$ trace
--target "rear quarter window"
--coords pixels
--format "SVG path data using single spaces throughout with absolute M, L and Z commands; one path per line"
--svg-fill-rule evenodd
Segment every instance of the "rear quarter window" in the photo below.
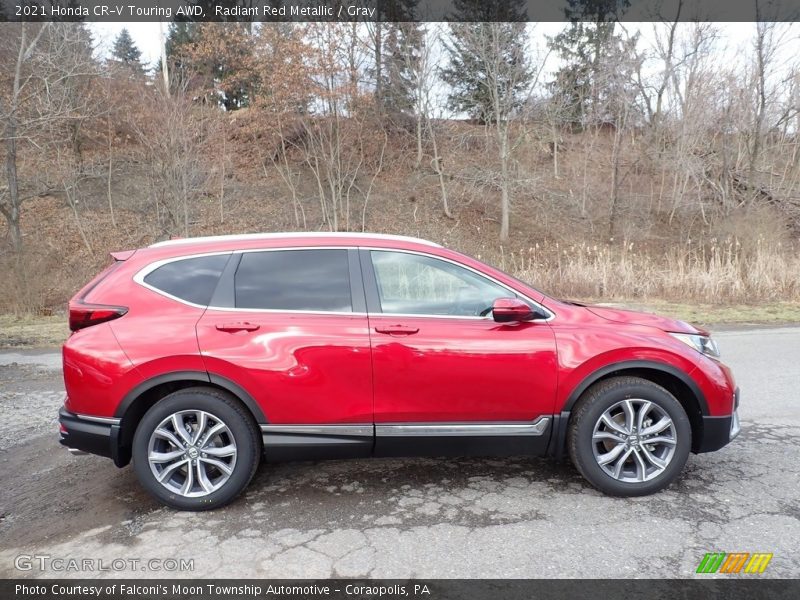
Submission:
M 223 254 L 174 260 L 159 267 L 146 275 L 142 281 L 148 285 L 162 292 L 182 300 L 203 306 L 208 305 L 224 268 L 230 257 L 230 254 Z

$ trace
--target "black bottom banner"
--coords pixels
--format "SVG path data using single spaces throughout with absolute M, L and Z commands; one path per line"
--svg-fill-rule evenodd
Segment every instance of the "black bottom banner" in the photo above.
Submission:
M 0 580 L 0 599 L 5 600 L 39 599 L 56 600 L 115 600 L 120 599 L 155 600 L 284 599 L 378 599 L 393 600 L 409 598 L 436 600 L 454 599 L 529 600 L 540 598 L 598 599 L 661 598 L 716 600 L 755 599 L 800 599 L 800 580 L 714 578 L 710 579 L 656 580 L 637 579 L 627 580 L 489 580 L 485 579 L 465 580 L 300 580 L 218 579 L 145 580 L 81 579 Z

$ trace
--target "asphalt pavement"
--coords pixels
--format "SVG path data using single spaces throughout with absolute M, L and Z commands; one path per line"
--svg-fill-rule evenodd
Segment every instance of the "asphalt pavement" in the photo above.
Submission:
M 800 382 L 800 327 L 719 331 L 715 336 L 741 387 L 742 435 L 716 454 L 692 455 L 681 478 L 667 490 L 651 497 L 622 499 L 604 496 L 585 483 L 572 466 L 542 459 L 393 459 L 263 464 L 245 494 L 229 507 L 209 513 L 179 513 L 160 506 L 141 490 L 130 467 L 119 470 L 106 458 L 70 456 L 58 443 L 55 413 L 64 396 L 58 352 L 0 350 L 0 577 L 265 577 L 286 578 L 369 577 L 373 578 L 692 577 L 705 552 L 769 552 L 775 555 L 762 577 L 799 577 L 800 571 L 800 414 L 797 389 Z

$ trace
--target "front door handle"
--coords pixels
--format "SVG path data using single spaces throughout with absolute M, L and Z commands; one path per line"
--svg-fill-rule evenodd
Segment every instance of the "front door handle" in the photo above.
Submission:
M 382 325 L 374 327 L 376 332 L 381 333 L 392 335 L 411 335 L 417 333 L 420 329 L 416 327 L 402 325 Z
M 256 324 L 252 324 L 247 322 L 238 322 L 236 323 L 225 323 L 216 325 L 216 329 L 220 331 L 231 333 L 242 331 L 254 331 L 258 330 L 260 326 Z

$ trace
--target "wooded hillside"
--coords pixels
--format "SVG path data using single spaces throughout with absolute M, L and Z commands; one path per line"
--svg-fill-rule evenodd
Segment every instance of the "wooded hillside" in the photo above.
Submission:
M 0 312 L 40 312 L 56 309 L 107 260 L 107 253 L 175 236 L 287 230 L 376 231 L 415 235 L 441 242 L 504 267 L 548 291 L 572 297 L 694 299 L 710 302 L 800 299 L 800 262 L 796 247 L 800 225 L 800 59 L 782 50 L 793 25 L 757 24 L 738 64 L 721 61 L 719 32 L 711 23 L 653 23 L 655 44 L 644 44 L 638 34 L 611 21 L 566 23 L 562 34 L 538 44 L 533 25 L 500 23 L 408 24 L 173 24 L 165 48 L 166 68 L 146 69 L 127 31 L 115 41 L 112 57 L 99 57 L 87 28 L 80 24 L 0 24 L 0 120 L 4 174 L 0 181 L 0 209 L 6 225 L 0 245 L 0 267 L 5 275 Z M 556 72 L 545 71 L 547 53 L 558 58 Z

